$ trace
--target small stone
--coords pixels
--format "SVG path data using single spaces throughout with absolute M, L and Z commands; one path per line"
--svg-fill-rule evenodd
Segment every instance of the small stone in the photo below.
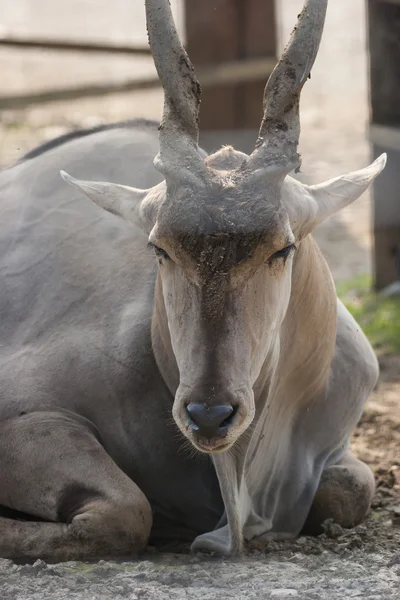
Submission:
M 31 576 L 36 576 L 48 567 L 47 566 L 46 564 L 43 560 L 39 559 L 32 564 L 30 565 L 28 564 L 20 567 L 20 574 L 26 576 L 24 575 Z
M 345 547 L 348 549 L 354 550 L 352 549 L 362 548 L 363 544 L 362 540 L 359 536 L 355 536 L 350 539 L 350 540 L 346 545 Z
M 296 541 L 297 545 L 304 545 L 308 543 L 308 541 L 306 537 L 299 537 Z
M 396 521 L 396 519 L 392 520 L 390 519 L 385 521 L 381 524 L 385 527 L 389 527 L 393 526 L 395 521 Z
M 333 519 L 327 519 L 322 525 L 322 527 L 327 537 L 330 538 L 335 539 L 343 535 L 344 532 L 342 527 L 338 524 L 333 521 Z
M 294 589 L 288 589 L 290 588 L 286 589 L 280 589 L 272 590 L 270 596 L 272 598 L 284 598 L 282 599 L 296 597 L 298 596 L 298 591 Z
M 46 568 L 47 565 L 46 564 L 43 560 L 39 559 L 38 559 L 33 563 L 33 567 L 40 568 Z
M 387 567 L 392 567 L 398 565 L 400 565 L 400 554 L 394 557 L 388 562 Z

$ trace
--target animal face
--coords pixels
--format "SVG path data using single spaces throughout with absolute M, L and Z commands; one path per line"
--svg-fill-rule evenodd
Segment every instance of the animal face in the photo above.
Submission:
M 181 430 L 201 451 L 219 451 L 228 449 L 251 423 L 255 413 L 253 387 L 264 365 L 276 360 L 279 353 L 279 332 L 290 298 L 292 265 L 295 252 L 295 239 L 290 227 L 288 216 L 280 201 L 277 185 L 264 186 L 263 191 L 249 189 L 249 182 L 241 180 L 228 188 L 226 174 L 214 176 L 213 185 L 201 186 L 196 198 L 191 190 L 178 189 L 175 196 L 168 196 L 159 209 L 156 222 L 149 236 L 149 243 L 157 259 L 165 313 L 173 350 L 179 371 L 179 384 L 173 407 L 173 417 Z

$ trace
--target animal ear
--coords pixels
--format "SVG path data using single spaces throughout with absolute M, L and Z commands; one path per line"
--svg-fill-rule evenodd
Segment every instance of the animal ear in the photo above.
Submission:
M 74 186 L 87 196 L 96 204 L 100 207 L 109 212 L 135 224 L 142 229 L 150 231 L 154 224 L 153 220 L 155 204 L 159 196 L 157 186 L 148 190 L 144 190 L 112 183 L 78 180 L 74 178 L 64 171 L 60 171 L 61 177 L 68 183 Z
M 299 227 L 300 238 L 304 237 L 326 219 L 350 204 L 361 196 L 368 188 L 375 178 L 379 175 L 386 165 L 387 155 L 383 154 L 366 168 L 332 179 L 322 184 L 310 186 L 304 186 L 303 191 L 307 197 L 306 202 L 302 199 L 301 205 L 303 215 L 297 220 Z
M 91 199 L 96 204 L 105 210 L 126 220 L 134 220 L 141 202 L 146 195 L 146 191 L 112 183 L 80 180 L 76 179 L 64 171 L 60 171 L 61 177 L 68 183 L 78 189 Z
M 373 181 L 382 171 L 386 164 L 387 158 L 387 154 L 383 154 L 366 168 L 335 178 L 319 185 L 310 186 L 309 190 L 316 204 L 316 225 L 324 221 L 324 220 L 350 204 L 357 199 L 366 191 Z

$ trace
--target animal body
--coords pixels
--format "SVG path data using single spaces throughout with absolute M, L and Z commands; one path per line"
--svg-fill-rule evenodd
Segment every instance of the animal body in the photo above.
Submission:
M 374 491 L 373 473 L 348 450 L 349 439 L 378 376 L 377 360 L 361 330 L 337 298 L 328 268 L 310 234 L 316 225 L 360 196 L 384 167 L 384 155 L 369 167 L 316 186 L 304 186 L 288 174 L 299 166 L 299 95 L 315 60 L 325 17 L 327 0 L 307 0 L 294 33 L 265 90 L 263 120 L 254 152 L 248 156 L 227 146 L 207 158 L 198 146 L 199 85 L 175 29 L 167 0 L 145 0 L 150 44 L 166 97 L 160 132 L 152 122 L 134 122 L 59 140 L 37 150 L 0 174 L 0 557 L 64 560 L 135 554 L 151 542 L 170 539 L 193 541 L 193 547 L 234 555 L 243 551 L 244 541 L 295 537 L 303 530 L 316 531 L 329 516 L 348 528 L 364 519 Z

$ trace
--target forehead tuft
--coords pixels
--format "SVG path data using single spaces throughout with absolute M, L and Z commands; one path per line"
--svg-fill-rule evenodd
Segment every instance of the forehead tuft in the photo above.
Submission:
M 168 190 L 167 197 L 160 209 L 157 216 L 157 229 L 162 237 L 179 237 L 191 235 L 206 237 L 220 234 L 235 235 L 250 235 L 272 232 L 281 225 L 286 212 L 282 206 L 280 198 L 280 187 L 273 184 L 265 184 L 261 191 L 241 181 L 234 172 L 215 174 L 205 185 L 202 181 L 198 186 L 177 184 L 175 189 Z
M 217 170 L 223 171 L 227 171 L 237 169 L 241 167 L 245 163 L 248 158 L 246 154 L 236 150 L 231 146 L 227 145 L 222 147 L 222 148 L 213 154 L 207 157 L 205 161 L 208 167 Z
M 166 200 L 160 208 L 157 218 L 157 234 L 172 245 L 177 253 L 183 252 L 190 254 L 196 263 L 211 262 L 215 268 L 237 264 L 250 255 L 261 242 L 272 243 L 286 233 L 287 214 L 280 201 L 280 188 L 272 184 L 264 184 L 262 191 L 253 188 L 238 178 L 235 172 L 214 173 L 206 185 L 200 183 L 198 187 L 177 185 L 175 189 L 169 189 Z

